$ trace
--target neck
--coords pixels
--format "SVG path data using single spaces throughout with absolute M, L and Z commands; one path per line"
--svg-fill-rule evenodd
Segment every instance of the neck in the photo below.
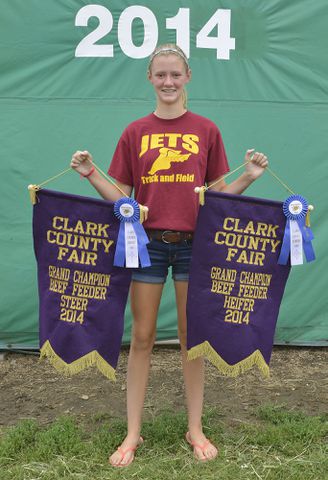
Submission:
M 157 103 L 156 109 L 153 113 L 159 118 L 166 119 L 170 119 L 177 118 L 184 114 L 187 110 L 183 106 L 182 104 L 172 105 L 161 104 Z

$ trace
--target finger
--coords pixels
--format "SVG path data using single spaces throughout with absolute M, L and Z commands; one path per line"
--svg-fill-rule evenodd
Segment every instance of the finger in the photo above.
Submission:
M 73 156 L 74 156 L 74 157 L 79 159 L 83 157 L 87 157 L 90 156 L 89 152 L 87 151 L 81 151 L 79 150 L 75 152 Z
M 250 158 L 251 160 L 253 155 L 254 155 L 255 150 L 253 147 L 252 149 L 248 149 L 246 152 L 246 157 L 249 161 Z
M 72 159 L 73 159 L 77 161 L 82 161 L 80 160 L 81 156 L 81 153 L 83 152 L 77 151 L 73 154 Z
M 265 157 L 265 155 L 264 154 L 260 152 L 256 152 L 253 157 L 252 160 L 252 161 L 258 165 L 260 165 L 263 160 Z
M 265 160 L 264 158 L 262 166 L 265 168 L 269 165 L 269 162 L 267 158 L 265 156 Z
M 88 160 L 88 161 L 92 162 L 92 155 L 87 151 L 83 151 L 81 157 L 82 157 L 82 161 Z
M 267 167 L 269 162 L 268 161 L 266 156 L 264 156 L 258 163 L 257 161 L 257 165 L 263 168 L 266 168 Z
M 267 158 L 263 153 L 259 159 L 259 163 L 262 167 L 263 166 L 267 165 L 268 161 L 267 162 Z

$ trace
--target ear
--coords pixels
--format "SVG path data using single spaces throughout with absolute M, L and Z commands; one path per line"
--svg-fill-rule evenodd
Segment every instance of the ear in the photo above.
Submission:
M 185 83 L 189 83 L 190 82 L 192 77 L 192 73 L 191 69 L 188 69 L 187 74 L 187 82 Z
M 148 80 L 152 83 L 152 75 L 150 70 L 147 71 L 147 76 Z

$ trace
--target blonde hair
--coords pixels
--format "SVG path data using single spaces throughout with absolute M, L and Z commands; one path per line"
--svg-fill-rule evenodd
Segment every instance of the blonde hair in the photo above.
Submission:
M 150 56 L 150 59 L 148 64 L 147 73 L 151 75 L 151 69 L 153 60 L 156 56 L 163 55 L 168 55 L 173 54 L 177 56 L 182 59 L 185 65 L 186 71 L 189 71 L 190 69 L 187 57 L 183 51 L 178 45 L 171 43 L 166 43 L 168 44 L 163 44 L 156 47 L 156 48 Z M 187 93 L 185 87 L 182 94 L 183 107 L 187 109 Z
M 161 55 L 165 55 L 174 54 L 178 56 L 183 60 L 185 64 L 186 70 L 190 70 L 187 57 L 183 51 L 178 45 L 171 43 L 166 43 L 168 44 L 163 44 L 156 47 L 152 54 L 151 53 L 147 71 L 150 72 L 153 60 L 156 56 Z

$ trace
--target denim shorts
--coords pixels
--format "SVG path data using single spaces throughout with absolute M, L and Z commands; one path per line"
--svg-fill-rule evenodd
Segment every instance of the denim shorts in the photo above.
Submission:
M 147 283 L 152 283 L 156 284 L 165 283 L 168 273 L 169 267 L 172 267 L 172 277 L 174 281 L 188 281 L 189 277 L 189 270 L 191 258 L 192 240 L 185 240 L 178 243 L 165 243 L 159 240 L 152 240 L 147 245 L 148 250 L 151 262 L 151 266 L 142 268 L 134 269 L 132 275 L 132 280 Z

